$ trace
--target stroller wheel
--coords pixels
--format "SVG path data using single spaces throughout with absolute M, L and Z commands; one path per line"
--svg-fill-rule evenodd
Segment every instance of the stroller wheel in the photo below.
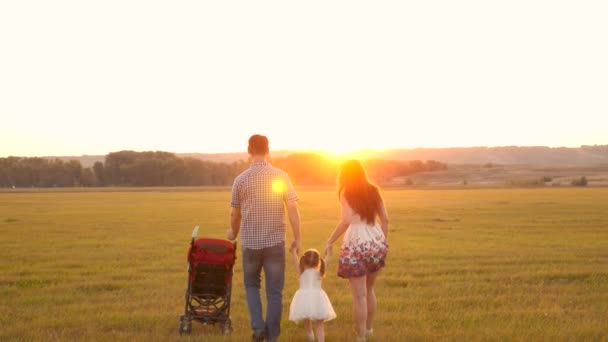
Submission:
M 187 319 L 183 314 L 180 318 L 179 326 L 178 331 L 180 335 L 190 335 L 192 331 L 192 325 L 191 321 Z

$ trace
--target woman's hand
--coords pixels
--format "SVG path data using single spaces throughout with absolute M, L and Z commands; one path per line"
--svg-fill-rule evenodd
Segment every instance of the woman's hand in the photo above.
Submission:
M 325 259 L 328 259 L 332 254 L 332 244 L 328 243 L 327 242 L 325 249 Z

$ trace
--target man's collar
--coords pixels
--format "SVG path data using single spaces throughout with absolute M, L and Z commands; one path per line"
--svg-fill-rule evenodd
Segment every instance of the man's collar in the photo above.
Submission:
M 256 161 L 253 161 L 251 164 L 251 166 L 264 166 L 269 164 L 269 162 L 264 160 L 260 160 Z

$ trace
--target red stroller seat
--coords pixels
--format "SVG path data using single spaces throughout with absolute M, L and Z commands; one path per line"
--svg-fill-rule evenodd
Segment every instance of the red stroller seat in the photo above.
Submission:
M 195 239 L 199 228 L 195 226 L 188 254 L 188 284 L 186 294 L 185 312 L 180 317 L 179 334 L 190 334 L 192 327 L 192 319 L 205 324 L 219 324 L 223 333 L 228 334 L 233 330 L 230 318 L 230 303 L 233 269 L 236 258 L 236 242 L 218 239 L 205 238 Z

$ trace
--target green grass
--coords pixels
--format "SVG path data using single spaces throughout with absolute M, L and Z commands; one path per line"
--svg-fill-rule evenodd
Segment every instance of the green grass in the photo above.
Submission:
M 389 260 L 377 284 L 378 308 L 375 331 L 377 341 L 409 340 L 608 340 L 608 188 L 583 189 L 419 190 L 385 190 L 384 195 L 391 221 Z M 183 309 L 186 278 L 186 250 L 193 225 L 201 225 L 200 235 L 223 238 L 228 224 L 229 190 L 203 191 L 196 189 L 148 189 L 148 191 L 0 192 L 0 341 L 63 340 L 126 340 L 243 341 L 250 337 L 249 322 L 245 301 L 239 252 L 233 284 L 232 315 L 235 331 L 230 338 L 221 337 L 218 329 L 194 323 L 192 337 L 180 338 L 177 334 L 178 318 Z M 304 248 L 320 248 L 337 222 L 339 209 L 335 191 L 299 190 Z M 335 276 L 336 262 L 331 262 L 324 286 L 339 316 L 325 326 L 329 341 L 344 341 L 353 336 L 350 292 L 346 281 Z M 287 319 L 289 301 L 298 286 L 295 272 L 288 262 L 284 298 L 283 341 L 303 340 L 303 329 Z

